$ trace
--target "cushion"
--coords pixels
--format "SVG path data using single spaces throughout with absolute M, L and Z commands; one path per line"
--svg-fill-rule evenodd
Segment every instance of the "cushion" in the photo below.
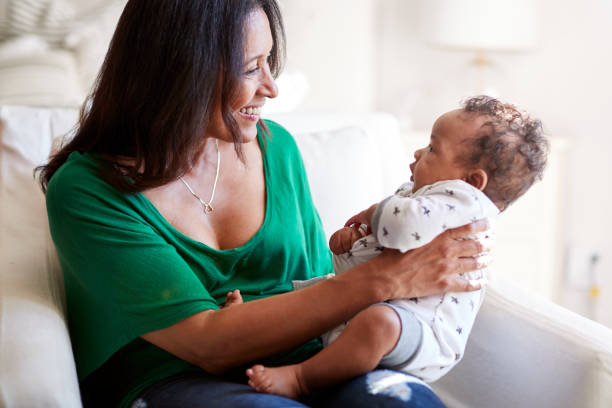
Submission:
M 401 144 L 397 120 L 388 114 L 369 114 L 365 115 L 308 113 L 292 114 L 270 114 L 267 117 L 285 126 L 295 138 L 304 160 L 314 202 L 320 214 L 327 237 L 343 226 L 347 219 L 393 193 L 401 184 L 409 179 L 410 174 L 407 156 L 402 149 L 397 149 Z
M 81 403 L 74 361 L 64 313 L 63 283 L 55 251 L 50 240 L 43 193 L 33 175 L 34 167 L 45 162 L 51 147 L 53 137 L 68 132 L 77 120 L 77 110 L 41 109 L 18 107 L 0 107 L 0 407 L 80 407 Z
M 373 143 L 361 129 L 352 127 L 309 133 L 297 133 L 295 137 L 303 157 L 314 203 L 321 217 L 327 238 L 342 226 L 349 217 L 368 207 L 375 202 L 379 201 L 383 194 L 381 182 L 382 177 L 380 166 L 381 159 Z
M 600 408 L 612 406 L 612 330 L 604 326 L 530 293 L 510 281 L 496 277 L 491 282 L 469 340 L 464 358 L 449 374 L 432 385 L 440 397 L 449 407 L 487 407 L 506 408 L 515 407 Z
M 4 43 L 0 50 L 0 104 L 7 105 L 60 106 L 71 107 L 78 107 L 84 99 L 85 94 L 79 83 L 75 59 L 71 53 L 61 50 L 30 48 L 24 47 L 33 43 L 14 41 Z

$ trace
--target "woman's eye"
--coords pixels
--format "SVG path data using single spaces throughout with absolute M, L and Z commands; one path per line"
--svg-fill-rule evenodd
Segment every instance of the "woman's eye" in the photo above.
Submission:
M 245 71 L 245 75 L 250 75 L 254 74 L 261 69 L 263 68 L 261 67 L 269 66 L 270 61 L 272 57 L 269 53 L 264 59 L 263 57 L 258 59 L 257 65 Z
M 253 74 L 259 70 L 259 66 L 257 66 L 253 68 L 246 71 L 245 73 L 246 75 L 250 75 Z

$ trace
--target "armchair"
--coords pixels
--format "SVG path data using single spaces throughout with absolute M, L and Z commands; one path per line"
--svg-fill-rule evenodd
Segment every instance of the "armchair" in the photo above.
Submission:
M 44 162 L 50 152 L 53 140 L 70 130 L 77 118 L 76 110 L 2 106 L 0 113 L 0 407 L 81 407 L 81 403 L 74 362 L 66 324 L 61 273 L 49 235 L 43 195 L 32 175 L 33 168 Z M 499 279 L 493 279 L 462 361 L 447 377 L 432 385 L 449 407 L 577 407 L 600 408 L 612 406 L 612 330 L 573 313 Z M 347 216 L 391 193 L 404 180 L 408 161 L 402 148 L 397 121 L 390 115 L 283 114 L 269 117 L 284 125 L 294 134 L 303 154 L 314 197 L 328 235 L 344 222 Z

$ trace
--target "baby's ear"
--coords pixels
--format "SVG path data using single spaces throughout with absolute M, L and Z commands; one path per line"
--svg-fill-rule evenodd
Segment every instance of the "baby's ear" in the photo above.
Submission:
M 483 192 L 488 182 L 488 176 L 486 172 L 482 169 L 474 169 L 469 171 L 467 175 L 464 177 L 464 181 L 465 181 Z

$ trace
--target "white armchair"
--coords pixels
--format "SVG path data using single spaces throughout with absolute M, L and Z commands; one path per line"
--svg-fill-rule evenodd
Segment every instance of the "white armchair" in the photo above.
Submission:
M 49 237 L 43 196 L 32 176 L 33 167 L 43 162 L 49 154 L 53 138 L 68 131 L 77 119 L 76 110 L 0 107 L 0 407 L 81 407 L 74 363 L 64 315 L 61 275 Z M 452 372 L 433 386 L 449 407 L 577 407 L 600 408 L 612 406 L 612 330 L 520 290 L 507 282 L 494 280 L 490 286 L 463 360 Z M 294 134 L 303 154 L 314 197 L 328 235 L 344 222 L 348 216 L 392 192 L 406 178 L 408 161 L 401 144 L 397 122 L 393 117 L 383 114 L 359 115 L 285 114 L 271 117 L 283 124 Z
M 494 281 L 490 285 L 469 341 L 464 359 L 451 373 L 432 386 L 449 407 L 568 407 L 603 408 L 612 406 L 612 330 L 521 289 L 507 281 Z

